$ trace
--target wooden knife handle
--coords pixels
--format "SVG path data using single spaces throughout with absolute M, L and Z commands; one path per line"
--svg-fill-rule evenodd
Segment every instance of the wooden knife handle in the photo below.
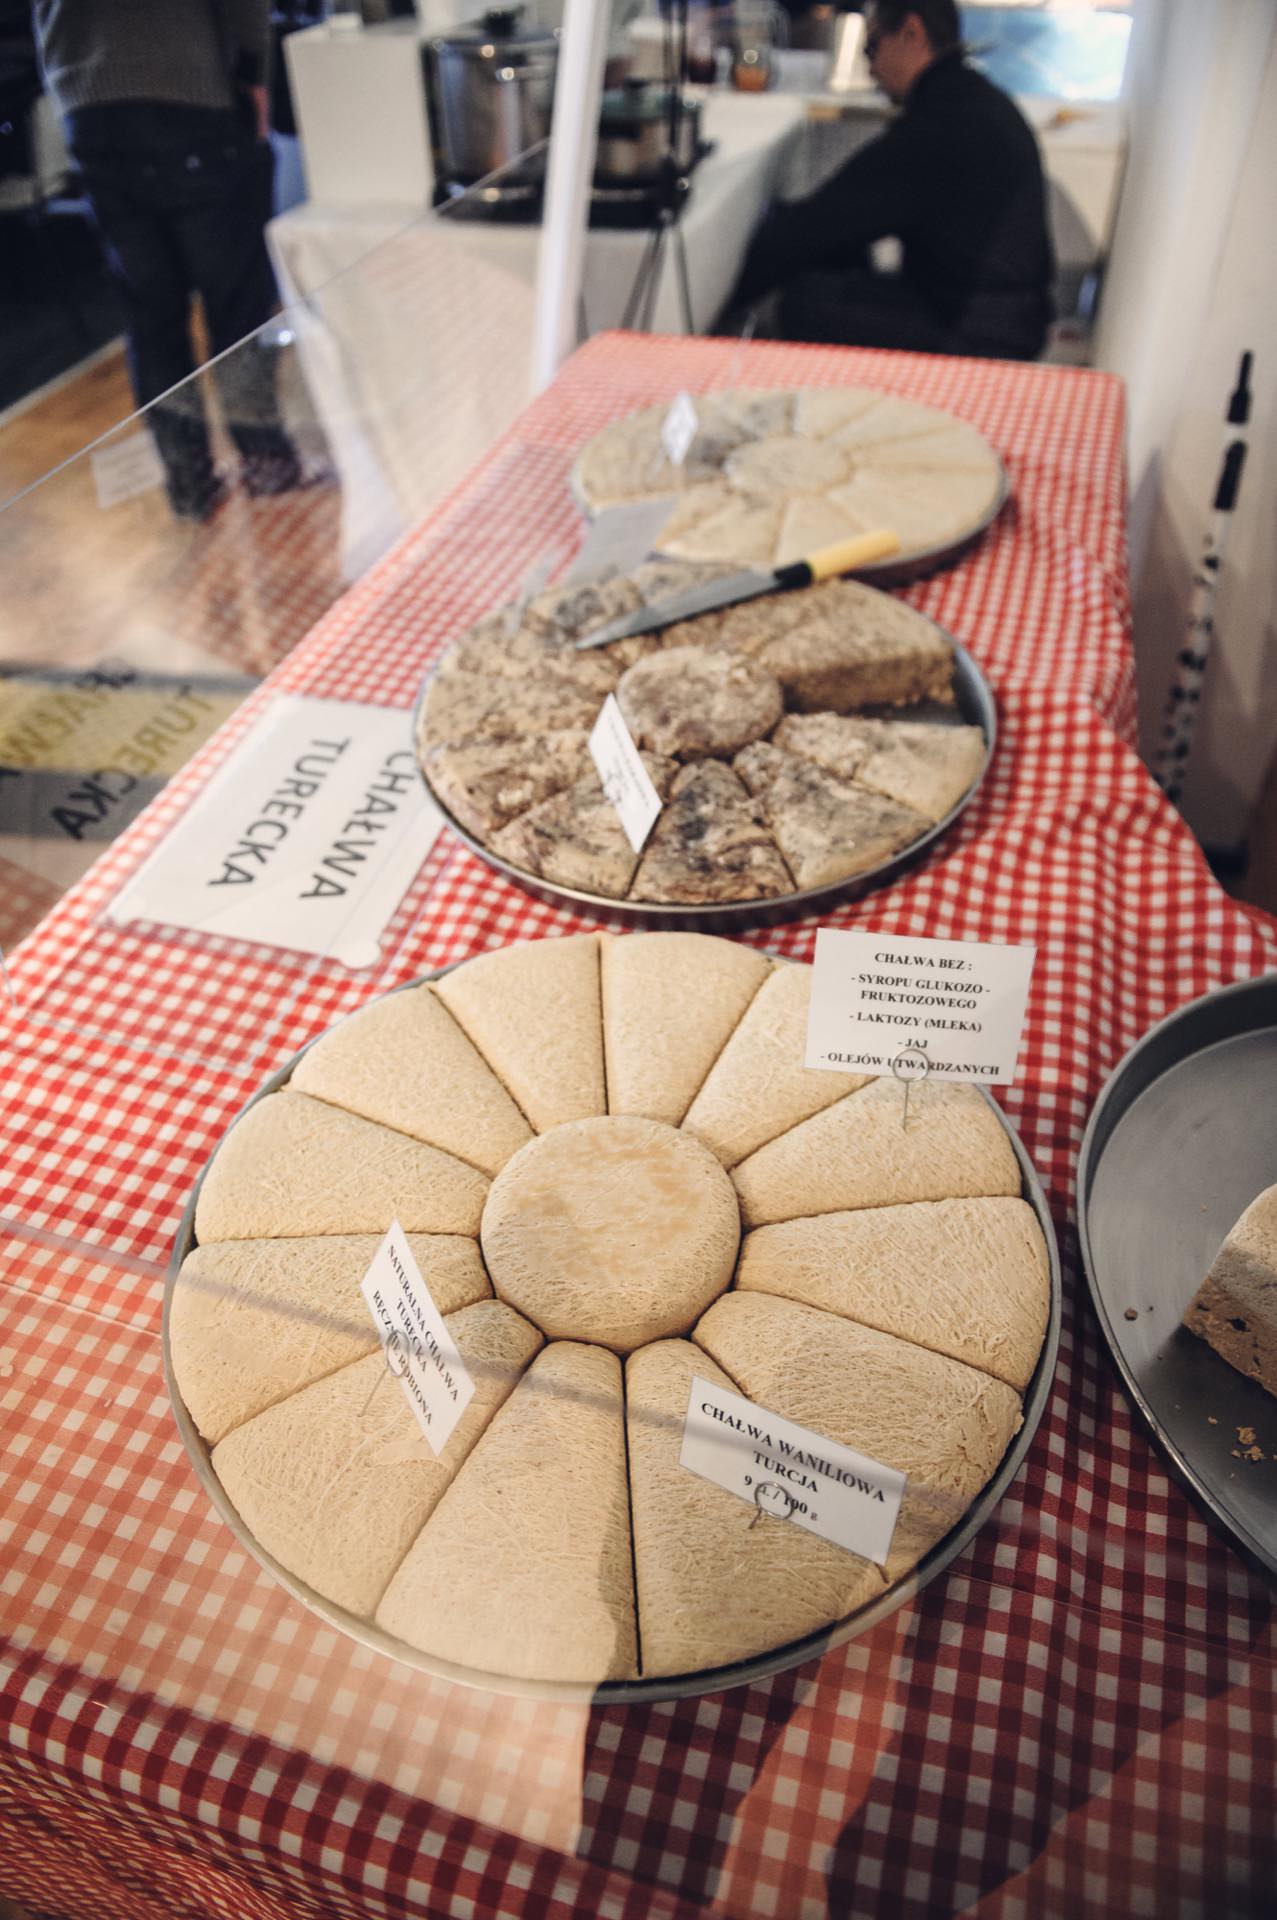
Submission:
M 878 529 L 822 549 L 802 560 L 776 570 L 777 587 L 797 587 L 833 578 L 890 556 L 899 551 L 901 542 L 897 533 L 890 529 Z

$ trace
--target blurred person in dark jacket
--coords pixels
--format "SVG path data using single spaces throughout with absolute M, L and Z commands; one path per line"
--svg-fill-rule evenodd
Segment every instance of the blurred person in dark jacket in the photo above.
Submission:
M 861 149 L 807 199 L 772 207 L 753 238 L 734 298 L 739 305 L 780 289 L 778 332 L 782 338 L 1031 360 L 1042 350 L 1052 313 L 1050 287 L 1054 271 L 1042 167 L 1035 135 L 1011 99 L 966 63 L 954 0 L 869 0 L 864 43 L 874 79 L 901 111 L 882 135 Z M 872 243 L 892 236 L 902 244 L 901 267 L 894 275 L 875 271 L 868 252 Z
M 200 294 L 213 355 L 224 354 L 268 321 L 278 300 L 263 233 L 272 200 L 273 156 L 269 140 L 270 0 L 32 0 L 43 71 L 93 212 L 110 273 L 126 307 L 129 370 L 138 406 L 157 401 L 147 418 L 165 467 L 170 502 L 178 515 L 205 520 L 223 497 L 197 383 L 172 393 L 196 368 L 190 328 L 192 294 Z M 297 454 L 279 416 L 274 353 L 255 341 L 215 367 L 220 397 L 240 457 L 243 486 L 252 495 L 280 492 L 301 482 Z

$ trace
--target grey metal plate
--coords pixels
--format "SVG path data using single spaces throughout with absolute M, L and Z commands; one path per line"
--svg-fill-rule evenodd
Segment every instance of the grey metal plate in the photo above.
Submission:
M 195 1244 L 194 1221 L 199 1194 L 212 1157 L 199 1174 L 180 1224 L 166 1281 L 162 1321 L 162 1350 L 165 1381 L 181 1438 L 202 1487 L 236 1539 L 307 1609 L 358 1642 L 427 1674 L 486 1690 L 539 1699 L 604 1705 L 655 1702 L 695 1696 L 753 1682 L 816 1657 L 869 1631 L 934 1579 L 964 1549 L 998 1504 L 1019 1471 L 1046 1408 L 1057 1364 L 1062 1308 L 1062 1285 L 1056 1234 L 1040 1181 L 1016 1130 L 984 1089 L 979 1090 L 1005 1130 L 1021 1169 L 1023 1198 L 1034 1208 L 1048 1251 L 1050 1290 L 1048 1323 L 1041 1353 L 1022 1400 L 1022 1424 L 995 1473 L 958 1524 L 916 1567 L 877 1598 L 826 1629 L 754 1658 L 718 1668 L 646 1681 L 606 1682 L 596 1686 L 568 1683 L 536 1683 L 458 1666 L 415 1649 L 334 1604 L 291 1573 L 259 1544 L 233 1505 L 212 1466 L 211 1453 L 183 1402 L 172 1364 L 170 1330 L 172 1299 L 182 1263 Z M 287 1083 L 305 1047 L 267 1079 L 242 1112 Z M 445 967 L 393 990 L 400 992 L 439 978 Z
M 903 850 L 870 870 L 825 885 L 763 900 L 727 904 L 675 905 L 618 899 L 561 886 L 520 869 L 485 845 L 457 820 L 421 772 L 431 797 L 450 827 L 475 855 L 535 898 L 614 924 L 638 928 L 727 934 L 753 928 L 765 928 L 819 913 L 894 880 L 925 856 L 936 841 L 971 804 L 985 777 L 996 746 L 996 706 L 981 669 L 963 646 L 942 628 L 954 651 L 955 709 L 893 708 L 891 717 L 899 719 L 931 718 L 939 721 L 952 717 L 982 729 L 986 743 L 985 761 L 972 785 L 945 817 Z M 413 740 L 418 739 L 421 708 L 429 677 L 419 691 L 413 714 Z
M 1086 1131 L 1079 1166 L 1079 1221 L 1084 1262 L 1097 1313 L 1124 1380 L 1177 1472 L 1236 1544 L 1271 1572 L 1277 1568 L 1277 1400 L 1232 1368 L 1179 1322 L 1230 1228 L 1260 1191 L 1277 1181 L 1277 973 L 1219 991 L 1184 1007 L 1153 1029 L 1121 1062 L 1101 1095 Z M 1237 1456 L 1239 1427 L 1251 1427 L 1265 1457 L 1257 1463 Z
M 911 584 L 957 563 L 976 544 L 1003 509 L 1010 494 L 1009 478 L 1000 457 L 990 448 L 998 462 L 999 480 L 993 501 L 980 517 L 959 536 L 898 558 L 889 558 L 857 568 L 852 577 L 885 590 Z M 580 480 L 581 454 L 574 463 L 569 476 L 569 486 L 576 504 L 587 517 L 593 517 L 595 511 L 585 493 Z M 670 511 L 677 502 L 677 495 L 669 495 Z M 661 552 L 658 543 L 653 551 Z

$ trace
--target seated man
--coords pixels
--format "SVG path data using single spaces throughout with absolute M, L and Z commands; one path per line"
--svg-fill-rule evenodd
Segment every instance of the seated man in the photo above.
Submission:
M 1035 136 L 1011 100 L 965 62 L 954 0 L 871 0 L 866 13 L 866 49 L 875 80 L 903 110 L 882 135 L 855 154 L 811 197 L 772 208 L 752 241 L 734 301 L 750 303 L 780 287 L 781 338 L 1031 360 L 1042 350 L 1051 313 L 1052 251 L 1047 227 L 1044 180 Z M 890 235 L 900 239 L 903 255 L 901 272 L 889 275 L 871 270 L 868 244 Z

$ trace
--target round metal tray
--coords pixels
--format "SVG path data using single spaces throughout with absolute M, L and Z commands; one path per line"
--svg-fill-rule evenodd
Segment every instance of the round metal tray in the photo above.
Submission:
M 939 628 L 953 648 L 955 705 L 959 720 L 982 728 L 986 744 L 985 760 L 974 781 L 953 808 L 924 834 L 889 859 L 868 870 L 818 887 L 764 899 L 734 903 L 674 904 L 617 899 L 559 885 L 521 869 L 489 848 L 455 818 L 418 766 L 431 798 L 453 831 L 477 857 L 535 898 L 613 924 L 643 929 L 729 933 L 772 926 L 821 912 L 890 882 L 918 862 L 971 803 L 985 778 L 996 744 L 996 707 L 988 684 L 975 660 L 945 629 Z M 411 722 L 414 744 L 419 736 L 421 709 L 429 682 L 429 675 L 418 693 Z M 892 711 L 893 718 L 913 718 L 922 710 L 906 708 Z
M 1239 1548 L 1273 1574 L 1277 1566 L 1277 1400 L 1233 1368 L 1180 1322 L 1229 1230 L 1256 1195 L 1277 1180 L 1277 973 L 1217 991 L 1180 1009 L 1152 1029 L 1121 1061 L 1097 1101 L 1084 1136 L 1079 1165 L 1079 1227 L 1086 1273 L 1101 1327 L 1127 1387 L 1179 1477 Z M 1252 1427 L 1264 1460 L 1239 1458 L 1238 1428 Z
M 974 547 L 1001 512 L 1010 495 L 1009 478 L 1000 455 L 989 448 L 998 465 L 999 479 L 993 500 L 983 514 L 959 536 L 907 554 L 870 563 L 856 569 L 851 577 L 885 590 L 912 584 L 957 563 Z M 580 467 L 584 455 L 579 454 L 570 471 L 569 484 L 574 501 L 583 514 L 592 519 L 596 511 L 589 502 L 580 481 Z M 633 502 L 614 502 L 613 505 L 638 504 L 663 497 L 662 495 L 635 496 Z M 671 509 L 678 496 L 670 495 Z
M 677 1676 L 599 1684 L 536 1682 L 463 1667 L 426 1654 L 339 1607 L 292 1574 L 258 1543 L 232 1504 L 212 1467 L 210 1450 L 186 1408 L 173 1373 L 170 1338 L 171 1303 L 181 1264 L 195 1245 L 194 1218 L 199 1194 L 212 1157 L 201 1171 L 181 1221 L 166 1282 L 162 1322 L 162 1347 L 165 1380 L 181 1437 L 201 1485 L 237 1540 L 306 1608 L 359 1643 L 426 1673 L 476 1688 L 544 1700 L 600 1704 L 655 1703 L 749 1684 L 814 1658 L 869 1631 L 942 1572 L 979 1530 L 1016 1476 L 1044 1412 L 1055 1372 L 1060 1332 L 1062 1292 L 1058 1250 L 1052 1220 L 1035 1169 L 1014 1127 L 984 1089 L 979 1090 L 1005 1130 L 1021 1169 L 1023 1197 L 1034 1209 L 1048 1249 L 1050 1293 L 1047 1331 L 1036 1366 L 1022 1400 L 1022 1423 L 995 1473 L 958 1523 L 909 1573 L 868 1604 L 822 1630 L 748 1660 Z M 235 1118 L 288 1082 L 306 1047 L 274 1072 Z M 425 984 L 451 969 L 446 967 L 404 984 L 398 991 Z

